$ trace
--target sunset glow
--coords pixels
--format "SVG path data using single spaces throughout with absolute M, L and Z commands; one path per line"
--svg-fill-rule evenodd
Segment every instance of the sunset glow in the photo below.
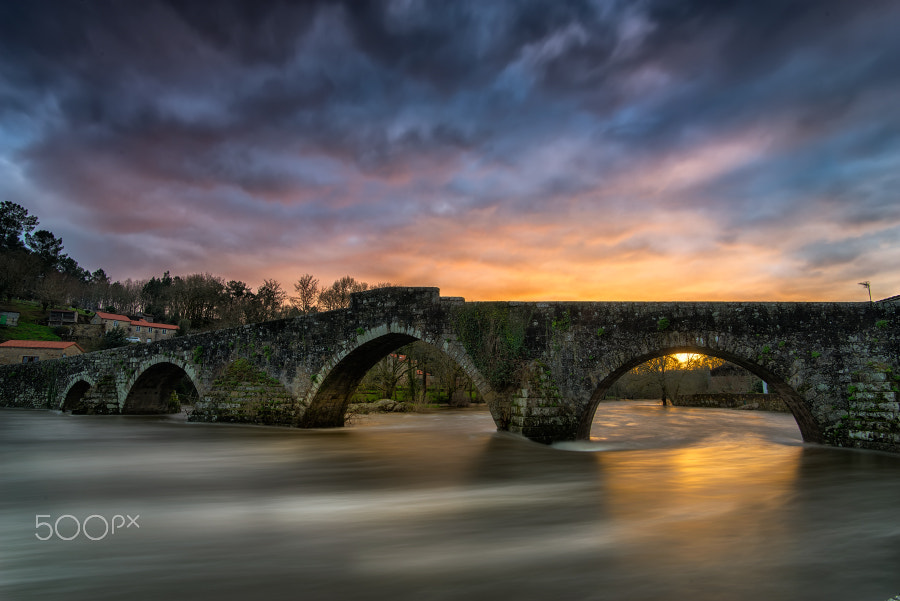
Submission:
M 900 205 L 896 194 L 900 164 L 900 82 L 893 57 L 900 56 L 900 4 L 889 2 L 819 2 L 787 7 L 781 2 L 714 3 L 649 1 L 632 3 L 520 2 L 337 2 L 292 4 L 219 2 L 208 12 L 203 4 L 66 2 L 4 3 L 0 20 L 0 198 L 23 205 L 64 242 L 66 251 L 90 271 L 102 267 L 114 279 L 140 279 L 163 274 L 209 273 L 259 286 L 265 278 L 278 279 L 287 290 L 305 272 L 327 283 L 347 274 L 364 281 L 441 287 L 442 294 L 477 300 L 868 300 L 858 281 L 871 281 L 874 299 L 900 294 Z

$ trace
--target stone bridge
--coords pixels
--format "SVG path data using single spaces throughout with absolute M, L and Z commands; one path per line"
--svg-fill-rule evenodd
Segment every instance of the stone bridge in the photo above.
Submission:
M 487 401 L 497 428 L 545 443 L 589 437 L 594 412 L 610 386 L 632 368 L 652 358 L 673 353 L 701 353 L 731 361 L 766 381 L 790 408 L 805 441 L 900 452 L 900 420 L 898 306 L 895 302 L 859 303 L 561 302 L 465 302 L 462 298 L 441 297 L 437 288 L 385 288 L 353 295 L 347 309 L 244 326 L 62 359 L 0 368 L 0 395 L 5 406 L 71 410 L 75 412 L 129 414 L 166 412 L 173 387 L 187 376 L 200 395 L 190 419 L 294 426 L 308 428 L 342 426 L 351 396 L 366 372 L 384 356 L 417 339 L 437 347 L 457 361 Z

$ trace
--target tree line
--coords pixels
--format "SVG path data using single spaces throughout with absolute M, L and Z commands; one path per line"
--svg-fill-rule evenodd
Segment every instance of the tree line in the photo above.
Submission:
M 304 274 L 286 290 L 275 279 L 267 279 L 254 291 L 245 281 L 229 280 L 207 273 L 173 276 L 167 271 L 161 276 L 143 280 L 111 281 L 102 268 L 91 272 L 83 268 L 64 251 L 63 241 L 48 230 L 38 229 L 39 221 L 23 207 L 10 201 L 0 202 L 0 296 L 11 302 L 13 298 L 40 302 L 44 310 L 55 307 L 72 307 L 131 315 L 150 314 L 156 322 L 178 325 L 181 332 L 207 330 L 348 307 L 351 293 L 392 285 L 386 282 L 371 285 L 347 275 L 328 285 L 322 285 L 319 279 L 310 274 Z
M 98 283 L 108 283 L 108 278 L 101 268 L 92 273 L 83 268 L 71 257 L 63 252 L 63 241 L 46 229 L 37 229 L 38 219 L 21 206 L 4 200 L 0 205 L 0 297 L 5 297 L 8 302 L 15 298 L 39 301 L 45 309 L 71 301 L 81 301 L 88 287 Z

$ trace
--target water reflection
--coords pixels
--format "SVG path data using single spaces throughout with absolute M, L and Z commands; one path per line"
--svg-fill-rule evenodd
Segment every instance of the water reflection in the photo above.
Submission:
M 374 416 L 346 429 L 313 431 L 185 423 L 162 417 L 97 417 L 0 410 L 0 528 L 0 599 L 159 599 L 163 598 L 272 599 L 547 599 L 853 599 L 883 601 L 900 592 L 900 457 L 804 445 L 789 415 L 615 404 L 599 407 L 591 442 L 546 447 L 495 431 L 487 413 Z M 35 540 L 35 515 L 111 515 L 139 513 L 141 526 L 101 541 Z

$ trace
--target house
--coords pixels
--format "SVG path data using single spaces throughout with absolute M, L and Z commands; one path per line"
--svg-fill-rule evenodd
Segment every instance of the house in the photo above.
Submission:
M 96 325 L 104 325 L 103 334 L 119 327 L 127 328 L 130 324 L 131 320 L 128 316 L 97 311 L 90 323 Z
M 129 342 L 152 342 L 173 337 L 179 326 L 150 322 L 142 318 L 135 319 L 122 315 L 97 311 L 91 322 L 96 325 L 100 324 L 104 325 L 103 334 L 119 327 L 125 331 Z
M 0 326 L 16 327 L 18 325 L 19 315 L 21 315 L 17 312 L 0 312 Z
M 55 341 L 11 340 L 0 343 L 0 364 L 24 363 L 50 359 L 55 359 L 79 355 L 85 352 L 83 348 L 75 342 Z
M 179 328 L 173 325 L 167 324 L 153 323 L 141 319 L 130 321 L 127 330 L 130 338 L 137 338 L 144 342 L 151 342 L 172 337 Z

